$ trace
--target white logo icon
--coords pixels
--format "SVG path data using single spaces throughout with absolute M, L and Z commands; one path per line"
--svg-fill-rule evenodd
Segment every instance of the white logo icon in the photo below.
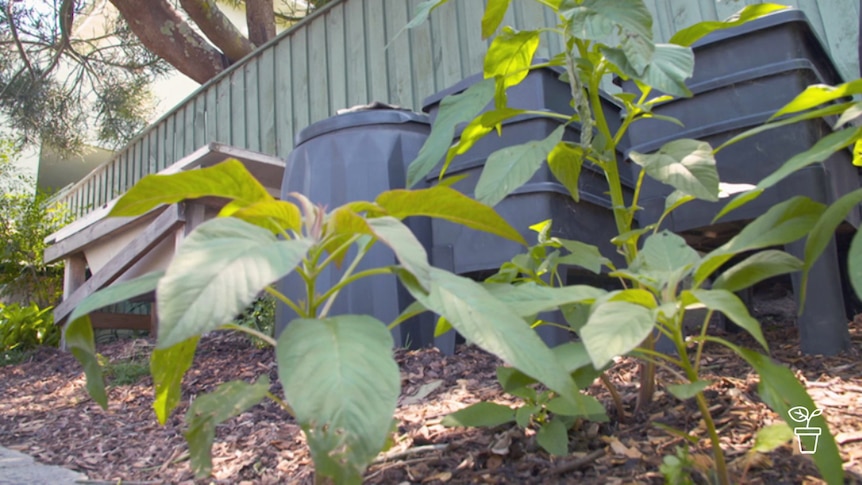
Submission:
M 791 418 L 798 423 L 805 423 L 805 427 L 794 427 L 794 433 L 797 438 L 800 453 L 805 454 L 816 454 L 819 437 L 822 431 L 820 427 L 811 427 L 810 422 L 813 418 L 822 415 L 822 409 L 817 408 L 811 413 L 805 406 L 797 406 L 790 409 L 788 412 Z

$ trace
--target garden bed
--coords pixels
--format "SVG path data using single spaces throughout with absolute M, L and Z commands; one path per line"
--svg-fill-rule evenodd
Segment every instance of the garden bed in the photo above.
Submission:
M 690 430 L 698 428 L 697 409 L 659 391 L 656 401 L 640 414 L 632 415 L 637 393 L 636 361 L 621 358 L 608 373 L 622 395 L 628 411 L 622 424 L 613 413 L 609 394 L 597 383 L 589 390 L 606 404 L 613 419 L 611 423 L 582 425 L 570 433 L 570 456 L 550 457 L 535 445 L 535 438 L 507 425 L 493 429 L 445 428 L 438 424 L 444 415 L 481 399 L 514 404 L 513 399 L 501 393 L 495 379 L 496 359 L 473 347 L 461 345 L 454 356 L 444 356 L 436 350 L 396 351 L 402 375 L 402 395 L 396 415 L 399 425 L 396 445 L 366 472 L 366 483 L 664 483 L 658 470 L 664 455 L 672 454 L 681 441 L 651 425 L 652 421 Z M 86 395 L 81 367 L 70 354 L 54 349 L 41 349 L 22 364 L 0 367 L 0 444 L 31 455 L 41 462 L 65 466 L 86 473 L 94 482 L 180 482 L 192 480 L 183 432 L 183 415 L 190 399 L 230 379 L 252 380 L 267 373 L 280 394 L 273 351 L 255 348 L 244 336 L 220 333 L 203 338 L 193 367 L 184 380 L 184 402 L 164 427 L 159 425 L 151 408 L 152 390 L 150 377 L 142 377 L 135 384 L 109 385 L 110 410 L 104 412 Z M 772 347 L 772 356 L 793 368 L 827 418 L 839 444 L 850 483 L 862 483 L 862 314 L 851 325 L 852 351 L 833 357 L 805 356 L 799 353 L 796 328 L 787 324 L 786 299 L 759 301 L 754 305 Z M 746 483 L 817 483 L 815 466 L 790 443 L 767 455 L 748 455 L 756 431 L 778 419 L 756 396 L 757 378 L 747 365 L 723 347 L 707 347 L 704 374 L 714 383 L 707 392 L 734 475 L 742 479 L 741 469 L 748 465 Z M 312 483 L 312 465 L 300 431 L 275 404 L 266 402 L 218 427 L 213 454 L 215 483 Z M 118 362 L 144 362 L 154 342 L 142 339 L 105 345 L 98 349 L 116 369 L 114 380 L 120 377 Z M 695 449 L 695 462 L 707 469 L 711 467 L 709 455 Z M 743 334 L 732 334 L 730 340 L 752 347 L 756 345 Z M 695 434 L 707 441 L 702 427 Z

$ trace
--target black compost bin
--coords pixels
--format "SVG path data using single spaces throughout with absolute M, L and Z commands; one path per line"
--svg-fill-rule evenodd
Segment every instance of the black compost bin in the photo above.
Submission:
M 718 202 L 693 201 L 678 208 L 665 221 L 665 226 L 673 231 L 687 233 L 690 240 L 701 249 L 708 250 L 735 235 L 746 222 L 766 212 L 771 206 L 797 195 L 803 195 L 827 204 L 860 187 L 859 169 L 852 165 L 852 155 L 847 149 L 834 154 L 822 163 L 805 168 L 767 190 L 756 199 L 712 224 L 712 219 L 731 198 L 727 197 Z M 722 149 L 715 157 L 720 180 L 724 183 L 753 185 L 776 169 L 792 156 L 807 149 L 832 130 L 823 120 L 812 120 L 767 131 Z M 804 312 L 799 319 L 802 348 L 809 353 L 834 353 L 845 347 L 846 325 L 849 311 L 842 295 L 848 291 L 842 281 L 836 245 L 834 239 L 812 269 Z M 676 138 L 697 138 L 716 146 L 749 129 L 761 125 L 772 113 L 767 112 L 680 133 L 674 137 L 655 141 L 635 148 L 646 153 L 656 150 L 664 143 Z M 647 177 L 642 187 L 641 212 L 638 219 L 641 224 L 656 223 L 664 207 L 665 199 L 672 189 Z M 851 231 L 862 222 L 862 209 L 856 207 L 847 215 L 844 230 Z M 784 249 L 801 259 L 804 254 L 804 242 L 789 245 Z M 794 291 L 798 294 L 800 280 L 793 277 Z
M 325 205 L 330 210 L 345 203 L 358 200 L 374 200 L 381 192 L 404 187 L 407 166 L 415 158 L 428 135 L 430 127 L 427 115 L 402 110 L 390 109 L 370 109 L 346 113 L 315 123 L 300 132 L 286 165 L 282 187 L 282 198 L 288 198 L 289 192 L 299 192 L 310 198 L 313 203 Z M 376 275 L 353 283 L 340 292 L 329 314 L 368 314 L 388 324 L 396 318 L 413 300 L 394 275 Z M 393 334 L 397 345 L 419 347 L 432 343 L 434 318 L 428 313 L 407 321 L 394 329 Z M 395 264 L 396 260 L 389 248 L 377 243 L 363 259 L 356 271 Z M 292 298 L 304 298 L 306 288 L 298 275 L 292 274 L 278 283 L 278 290 Z M 430 222 L 427 218 L 411 218 L 405 221 L 422 244 L 429 250 L 431 233 Z M 329 266 L 318 279 L 316 291 L 321 294 L 340 280 L 344 270 Z M 277 315 L 277 329 L 279 333 L 297 315 L 285 305 L 279 305 Z M 357 253 L 354 247 L 348 255 L 347 262 Z

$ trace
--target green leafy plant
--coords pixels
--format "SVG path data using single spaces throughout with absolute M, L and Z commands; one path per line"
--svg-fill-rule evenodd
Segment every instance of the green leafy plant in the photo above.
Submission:
M 135 358 L 125 359 L 114 362 L 110 361 L 100 354 L 98 357 L 99 364 L 103 369 L 103 374 L 106 381 L 113 386 L 125 386 L 135 384 L 149 374 L 149 366 L 147 361 Z
M 408 171 L 408 185 L 418 182 L 443 160 L 441 179 L 454 156 L 467 152 L 479 139 L 504 130 L 502 122 L 523 114 L 542 115 L 562 123 L 547 138 L 500 149 L 488 157 L 473 193 L 477 200 L 493 206 L 526 182 L 545 164 L 576 202 L 580 200 L 579 179 L 584 166 L 604 172 L 617 235 L 613 241 L 627 264 L 608 273 L 622 282 L 621 288 L 581 302 L 583 311 L 567 312 L 567 321 L 582 342 L 591 367 L 600 371 L 617 356 L 630 354 L 643 360 L 638 406 L 649 402 L 654 391 L 656 366 L 665 367 L 676 379 L 665 388 L 681 400 L 694 399 L 702 415 L 712 446 L 716 479 L 723 484 L 732 482 L 704 391 L 711 384 L 700 377 L 701 356 L 707 344 L 726 346 L 743 358 L 760 374 L 760 396 L 787 421 L 790 404 L 811 406 L 811 399 L 789 369 L 775 364 L 765 355 L 706 333 L 713 313 L 720 312 L 751 335 L 764 351 L 769 351 L 760 326 L 734 292 L 770 277 L 801 270 L 807 264 L 784 252 L 770 249 L 805 237 L 825 211 L 824 205 L 799 196 L 777 204 L 721 246 L 701 256 L 680 236 L 659 229 L 662 221 L 676 208 L 692 200 L 718 201 L 720 184 L 712 146 L 699 140 L 679 139 L 667 143 L 654 153 L 630 153 L 630 160 L 640 167 L 629 198 L 625 195 L 617 149 L 631 123 L 655 117 L 679 123 L 651 112 L 655 104 L 677 97 L 692 96 L 684 81 L 693 74 L 694 58 L 690 45 L 708 33 L 737 25 L 786 7 L 770 4 L 750 5 L 725 22 L 704 22 L 679 31 L 666 43 L 656 43 L 652 36 L 652 18 L 643 0 L 537 0 L 556 16 L 558 27 L 529 31 L 499 28 L 511 0 L 488 0 L 482 22 L 483 38 L 493 37 L 485 57 L 483 81 L 442 101 L 429 138 Z M 573 114 L 520 110 L 507 107 L 506 89 L 523 81 L 532 69 L 561 65 L 572 94 Z M 636 223 L 642 185 L 646 175 L 673 188 L 658 223 L 640 227 Z M 618 126 L 604 115 L 599 87 L 609 75 L 633 81 L 639 92 L 613 95 L 624 109 Z M 813 459 L 829 483 L 842 482 L 841 460 L 831 434 Z M 546 63 L 533 63 L 543 34 L 557 35 L 564 49 Z M 706 309 L 704 320 L 695 336 L 686 336 L 683 326 L 685 313 L 695 309 Z M 654 351 L 654 336 L 663 335 L 676 348 L 676 356 Z M 415 25 L 448 0 L 428 0 L 411 25 Z M 580 124 L 579 142 L 562 141 L 564 125 Z M 496 290 L 526 298 L 528 287 L 513 280 L 511 290 Z M 533 269 L 507 263 L 500 272 L 529 274 Z M 464 126 L 456 143 L 451 143 L 458 125 Z M 828 426 L 821 417 L 815 424 L 828 433 Z M 520 312 L 529 322 L 536 312 Z M 677 435 L 688 436 L 684 430 L 671 430 Z
M 275 324 L 276 299 L 270 295 L 266 295 L 257 299 L 234 321 L 238 326 L 246 326 L 262 334 L 274 338 Z M 250 336 L 252 343 L 256 346 L 261 348 L 267 346 L 267 342 L 254 336 Z
M 386 444 L 400 387 L 399 371 L 392 355 L 393 342 L 388 329 L 426 308 L 435 311 L 470 340 L 546 386 L 581 416 L 602 418 L 604 410 L 595 398 L 582 394 L 564 364 L 525 323 L 513 305 L 499 299 L 480 284 L 430 266 L 424 248 L 401 220 L 410 216 L 439 217 L 523 243 L 523 238 L 490 208 L 445 186 L 419 190 L 394 190 L 380 194 L 374 201 L 353 202 L 326 212 L 299 194 L 291 194 L 298 204 L 274 199 L 235 159 L 209 168 L 170 175 L 149 175 L 117 201 L 112 216 L 136 216 L 162 204 L 172 204 L 187 198 L 214 196 L 228 200 L 219 217 L 202 223 L 189 234 L 164 273 L 153 273 L 106 288 L 85 299 L 73 312 L 65 329 L 66 343 L 85 368 L 88 392 L 104 407 L 107 401 L 88 312 L 155 290 L 159 320 L 158 342 L 149 362 L 156 393 L 154 410 L 162 423 L 179 403 L 181 378 L 190 366 L 201 334 L 218 329 L 240 330 L 275 346 L 283 398 L 271 394 L 265 376 L 254 383 L 236 381 L 225 383 L 209 395 L 197 397 L 187 413 L 187 437 L 194 471 L 204 475 L 211 469 L 210 452 L 216 425 L 269 397 L 294 417 L 305 433 L 319 480 L 327 478 L 339 483 L 358 483 L 366 466 Z M 381 322 L 368 315 L 330 315 L 329 311 L 342 288 L 362 278 L 395 274 L 417 301 L 393 322 Z M 263 290 L 278 299 L 299 315 L 276 340 L 253 328 L 234 324 L 235 316 L 252 303 Z M 530 289 L 539 299 L 529 306 L 532 313 L 559 305 L 592 300 L 605 292 L 588 287 Z M 357 271 L 357 265 L 377 242 L 390 248 L 399 264 Z M 294 271 L 306 282 L 305 295 L 282 295 L 270 285 Z M 342 265 L 342 280 L 325 290 L 315 285 L 318 274 L 331 265 Z
M 54 325 L 52 313 L 52 307 L 41 308 L 35 303 L 25 306 L 17 304 L 6 304 L 0 303 L 0 341 L 3 351 L 9 351 L 13 350 L 26 351 L 42 345 L 55 347 L 59 344 L 61 333 L 60 328 Z

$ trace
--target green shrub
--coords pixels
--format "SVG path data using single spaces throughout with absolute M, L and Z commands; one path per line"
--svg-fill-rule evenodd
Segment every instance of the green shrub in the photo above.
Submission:
M 0 340 L 3 352 L 12 350 L 25 351 L 41 345 L 55 346 L 59 344 L 61 332 L 59 327 L 55 326 L 53 320 L 52 307 L 41 308 L 35 303 L 31 303 L 28 307 L 17 304 L 0 304 Z

